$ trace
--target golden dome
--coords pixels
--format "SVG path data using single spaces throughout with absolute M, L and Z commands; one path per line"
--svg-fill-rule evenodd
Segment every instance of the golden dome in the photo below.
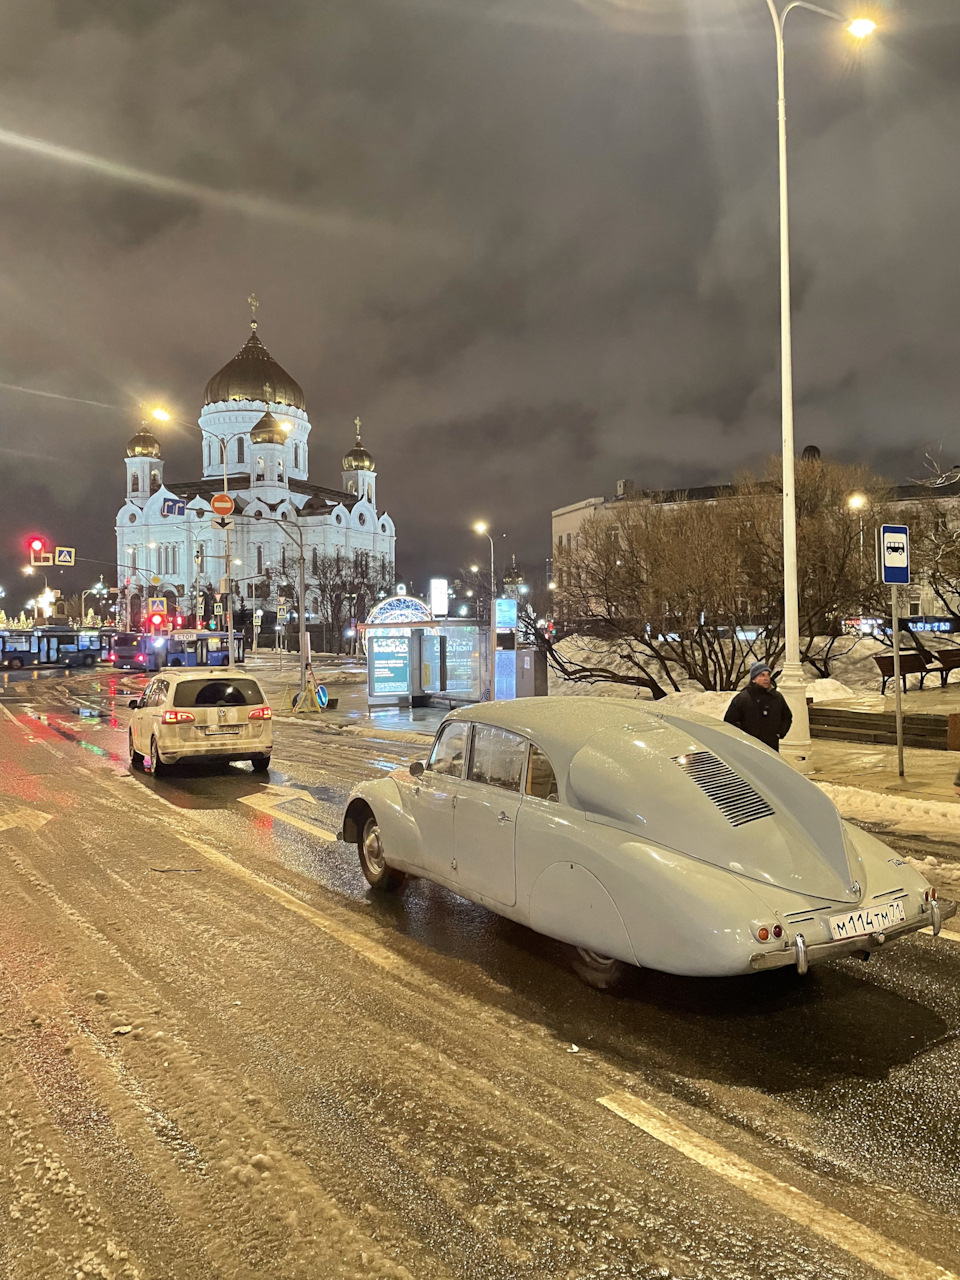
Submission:
M 375 471 L 374 457 L 362 446 L 360 435 L 361 421 L 359 417 L 355 419 L 356 433 L 356 443 L 344 456 L 342 460 L 342 471 Z
M 240 352 L 210 379 L 205 389 L 204 404 L 244 400 L 283 404 L 300 409 L 306 408 L 302 389 L 271 356 L 261 342 L 256 332 L 252 332 Z
M 144 424 L 138 433 L 131 438 L 127 446 L 126 453 L 128 457 L 148 457 L 159 458 L 161 454 L 160 444 Z
M 267 444 L 282 445 L 286 443 L 287 437 L 286 433 L 278 420 L 267 410 L 252 429 L 250 433 L 250 439 L 251 445 L 260 445 Z

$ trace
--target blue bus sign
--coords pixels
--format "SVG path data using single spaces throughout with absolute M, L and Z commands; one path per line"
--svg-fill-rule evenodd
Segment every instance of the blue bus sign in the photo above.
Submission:
M 909 538 L 909 530 L 907 526 L 893 525 L 885 525 L 880 528 L 878 556 L 880 579 L 883 583 L 893 585 L 906 585 L 910 583 Z

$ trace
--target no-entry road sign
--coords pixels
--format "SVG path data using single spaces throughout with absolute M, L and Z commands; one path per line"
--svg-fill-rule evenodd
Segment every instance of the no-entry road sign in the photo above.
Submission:
M 211 507 L 215 514 L 221 516 L 230 516 L 234 510 L 234 501 L 227 493 L 221 493 L 214 496 L 211 501 Z

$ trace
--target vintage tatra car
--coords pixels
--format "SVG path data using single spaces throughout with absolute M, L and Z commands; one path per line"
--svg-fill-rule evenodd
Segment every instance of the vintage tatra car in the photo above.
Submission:
M 790 965 L 803 974 L 811 964 L 848 955 L 863 956 L 895 939 L 929 926 L 934 934 L 957 909 L 877 838 L 843 821 L 827 795 L 768 748 L 721 721 L 610 699 L 572 696 L 476 705 L 453 711 L 441 724 L 428 759 L 356 787 L 348 800 L 341 837 L 357 845 L 362 871 L 374 889 L 396 890 L 407 876 L 426 877 L 508 918 L 567 944 L 574 969 L 594 987 L 612 988 L 630 965 L 694 976 L 738 975 Z

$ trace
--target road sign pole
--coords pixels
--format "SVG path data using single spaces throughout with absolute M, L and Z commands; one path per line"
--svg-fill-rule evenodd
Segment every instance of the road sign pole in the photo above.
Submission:
M 228 651 L 229 655 L 228 660 L 232 666 L 236 663 L 233 614 L 233 600 L 231 570 L 232 565 L 230 528 L 229 524 L 225 531 L 225 574 L 227 582 Z M 227 443 L 225 439 L 222 446 L 223 452 L 223 493 L 229 496 L 227 467 Z M 230 502 L 230 512 L 223 513 L 229 515 L 233 508 L 234 503 Z
M 900 661 L 900 640 L 898 586 L 895 582 L 891 587 L 891 605 L 893 636 L 893 662 L 895 689 L 895 708 L 898 766 L 898 775 L 902 780 L 905 776 L 904 767 L 902 691 Z

